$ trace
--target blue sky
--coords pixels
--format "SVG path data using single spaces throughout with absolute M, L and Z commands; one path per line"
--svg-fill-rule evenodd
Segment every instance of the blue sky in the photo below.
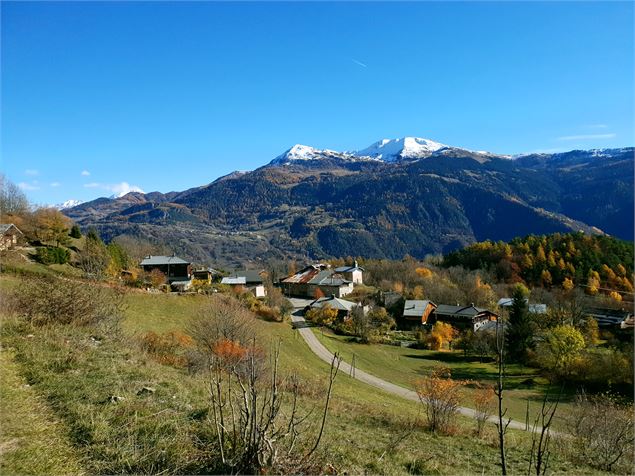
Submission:
M 382 138 L 417 136 L 471 149 L 510 153 L 634 145 L 633 10 L 632 2 L 380 3 L 18 3 L 2 2 L 2 170 L 38 204 L 56 203 L 69 199 L 87 200 L 136 186 L 147 192 L 181 190 L 206 183 L 234 170 L 249 170 L 264 164 L 296 143 L 338 150 L 361 149 Z

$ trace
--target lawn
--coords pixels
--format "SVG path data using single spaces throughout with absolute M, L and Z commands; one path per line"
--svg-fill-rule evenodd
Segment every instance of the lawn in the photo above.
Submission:
M 465 357 L 462 351 L 430 351 L 397 346 L 377 344 L 360 344 L 352 341 L 349 337 L 336 335 L 330 331 L 314 328 L 313 331 L 321 342 L 332 352 L 339 352 L 347 362 L 355 362 L 355 366 L 376 376 L 406 388 L 413 389 L 416 381 L 429 374 L 435 368 L 441 366 L 451 368 L 452 378 L 493 385 L 497 378 L 497 365 L 493 362 L 480 362 L 477 357 Z M 529 402 L 530 422 L 532 422 L 534 413 L 540 410 L 545 392 L 549 390 L 548 381 L 537 373 L 536 369 L 513 364 L 507 366 L 505 383 L 507 390 L 505 397 L 505 403 L 509 410 L 509 416 L 521 422 L 526 422 L 527 402 Z M 569 409 L 573 395 L 569 393 L 562 396 L 556 424 L 561 428 L 564 423 L 562 417 Z M 463 405 L 473 407 L 473 392 L 469 390 L 464 393 Z M 552 387 L 552 391 L 559 390 Z

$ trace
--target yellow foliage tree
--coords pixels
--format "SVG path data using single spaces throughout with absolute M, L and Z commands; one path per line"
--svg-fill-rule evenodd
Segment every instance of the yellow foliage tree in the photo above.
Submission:
M 562 285 L 563 289 L 567 292 L 571 291 L 574 287 L 574 285 L 573 281 L 569 278 L 564 278 Z
M 431 277 L 433 274 L 433 273 L 430 269 L 423 267 L 419 267 L 415 269 L 415 271 L 420 277 L 425 278 Z
M 611 299 L 615 300 L 613 301 L 621 302 L 622 300 L 622 295 L 619 293 L 615 291 L 611 291 L 609 295 Z
M 434 350 L 440 350 L 445 342 L 451 345 L 451 342 L 455 339 L 458 334 L 458 330 L 451 325 L 445 322 L 437 321 L 434 325 L 431 332 L 430 339 L 430 347 Z

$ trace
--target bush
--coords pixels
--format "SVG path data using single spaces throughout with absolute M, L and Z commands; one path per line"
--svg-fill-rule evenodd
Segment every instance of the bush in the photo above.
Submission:
M 632 407 L 620 405 L 614 395 L 606 394 L 589 397 L 583 393 L 578 395 L 574 410 L 568 419 L 568 428 L 573 437 L 571 448 L 573 457 L 593 467 L 607 471 L 611 471 L 625 459 L 633 455 L 633 440 L 634 442 L 632 415 Z
M 116 325 L 123 314 L 123 295 L 113 290 L 99 286 L 92 286 L 82 282 L 65 279 L 46 277 L 39 277 L 30 279 L 24 278 L 17 289 L 10 297 L 10 309 L 30 322 L 36 325 L 61 324 L 73 324 L 81 326 L 103 322 Z
M 77 239 L 81 238 L 82 234 L 81 235 L 81 231 L 78 225 L 74 224 L 71 228 L 69 235 L 71 237 Z
M 446 434 L 452 432 L 454 420 L 458 411 L 460 400 L 460 392 L 465 383 L 464 381 L 451 379 L 451 372 L 449 368 L 440 367 L 434 370 L 430 376 L 417 382 L 415 388 L 421 402 L 425 406 L 428 426 L 431 431 L 435 432 L 439 431 Z
M 67 249 L 59 247 L 38 247 L 36 253 L 36 260 L 41 263 L 46 265 L 57 264 L 64 264 L 68 262 L 70 258 L 70 253 Z
M 185 352 L 194 345 L 193 339 L 189 335 L 176 331 L 172 331 L 161 335 L 151 331 L 142 336 L 141 341 L 142 348 L 150 354 L 154 360 L 164 365 L 168 365 L 176 367 L 185 367 L 188 362 Z

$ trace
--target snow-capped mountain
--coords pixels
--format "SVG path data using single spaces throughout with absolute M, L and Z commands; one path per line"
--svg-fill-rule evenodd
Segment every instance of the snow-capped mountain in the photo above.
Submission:
M 70 199 L 71 200 L 67 200 L 62 203 L 53 206 L 59 210 L 71 209 L 70 208 L 80 205 L 84 202 L 80 200 Z
M 359 157 L 351 153 L 339 152 L 327 149 L 318 149 L 313 147 L 300 144 L 296 144 L 291 148 L 271 161 L 269 165 L 282 165 L 292 163 L 298 161 L 308 161 L 328 159 L 335 160 L 355 161 L 358 160 L 369 160 L 369 157 Z
M 299 144 L 295 145 L 271 161 L 268 165 L 286 165 L 294 163 L 329 159 L 339 161 L 350 162 L 373 161 L 388 163 L 410 162 L 435 156 L 445 156 L 450 157 L 460 155 L 469 156 L 479 161 L 487 161 L 492 157 L 507 158 L 511 157 L 483 151 L 476 152 L 463 148 L 449 146 L 429 139 L 414 137 L 405 137 L 394 139 L 383 139 L 374 143 L 368 147 L 355 151 L 340 152 L 327 149 L 321 149 Z
M 428 157 L 435 152 L 448 146 L 428 139 L 415 137 L 406 137 L 397 139 L 383 139 L 375 143 L 364 149 L 356 151 L 353 154 L 357 156 L 368 157 L 379 159 L 385 162 L 394 162 L 405 159 L 418 159 Z

